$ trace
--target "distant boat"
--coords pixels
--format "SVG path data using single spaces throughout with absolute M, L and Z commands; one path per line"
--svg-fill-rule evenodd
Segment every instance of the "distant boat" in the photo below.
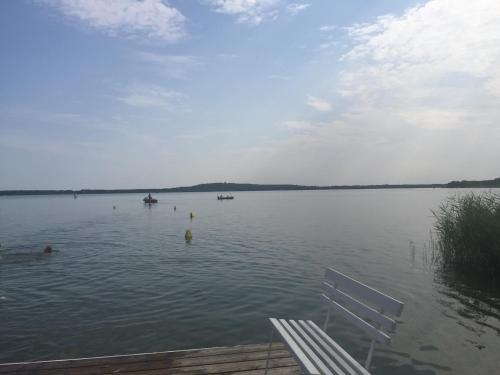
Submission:
M 148 196 L 143 199 L 144 203 L 148 204 L 157 203 L 158 203 L 158 200 L 151 197 L 151 195 Z
M 234 196 L 226 195 L 227 196 L 219 195 L 217 197 L 218 200 L 230 200 L 234 199 Z

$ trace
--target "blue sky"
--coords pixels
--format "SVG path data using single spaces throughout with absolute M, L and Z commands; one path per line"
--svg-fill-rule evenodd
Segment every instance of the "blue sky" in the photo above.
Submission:
M 0 2 L 0 189 L 89 188 L 128 188 L 167 187 L 219 181 L 266 183 L 341 184 L 444 182 L 454 179 L 477 179 L 499 177 L 500 143 L 500 3 L 492 0 L 365 1 L 205 0 L 176 1 L 148 0 L 9 0 Z

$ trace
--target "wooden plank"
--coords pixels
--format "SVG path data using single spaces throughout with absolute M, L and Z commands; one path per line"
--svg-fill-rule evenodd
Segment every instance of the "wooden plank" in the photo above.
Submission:
M 217 374 L 230 375 L 263 375 L 266 368 L 258 368 L 260 369 L 246 370 L 224 370 L 224 372 L 218 372 L 214 374 L 210 374 L 203 372 L 203 370 L 196 369 L 189 373 L 164 372 L 160 371 L 150 372 L 144 372 L 120 373 L 115 375 L 163 375 L 163 374 L 170 375 L 213 375 Z M 268 369 L 268 375 L 302 375 L 303 373 L 301 367 L 297 365 L 291 366 L 281 366 L 273 367 Z M 101 374 L 104 375 L 114 375 L 116 374 Z
M 172 374 L 178 374 L 201 373 L 205 374 L 220 373 L 230 371 L 244 371 L 264 368 L 266 360 L 265 358 L 252 361 L 232 362 L 219 364 L 212 364 L 178 367 L 168 367 L 168 364 L 158 367 L 148 368 L 141 368 L 139 369 L 127 366 L 113 369 L 103 367 L 97 372 L 93 371 L 89 372 L 87 367 L 64 369 L 52 369 L 50 374 L 77 374 L 81 375 L 98 374 L 155 374 L 159 373 Z M 285 358 L 274 358 L 270 360 L 270 366 L 275 367 L 297 366 L 296 360 L 289 356 Z M 18 375 L 37 375 L 44 370 L 36 369 L 18 371 L 11 373 Z
M 378 342 L 387 345 L 390 343 L 390 337 L 385 333 L 379 330 L 350 311 L 338 303 L 332 300 L 324 294 L 320 296 L 333 308 L 346 319 L 358 327 L 362 330 L 368 335 L 374 339 Z
M 296 358 L 299 363 L 309 375 L 319 375 L 319 372 L 299 346 L 292 338 L 287 331 L 282 325 L 281 322 L 274 318 L 269 318 L 270 321 L 274 328 L 285 342 L 285 345 L 287 345 L 291 352 Z
M 325 273 L 325 278 L 337 286 L 337 287 L 346 291 L 350 294 L 354 294 L 362 299 L 383 309 L 384 312 L 392 314 L 396 316 L 400 316 L 404 305 L 403 303 L 377 290 L 353 279 L 331 268 L 328 268 Z
M 300 320 L 299 324 L 306 329 L 317 342 L 334 357 L 340 362 L 343 361 L 348 362 L 350 366 L 356 370 L 358 374 L 365 375 L 370 375 L 368 371 L 363 367 L 348 353 L 328 335 L 312 321 L 304 321 Z
M 301 369 L 298 365 L 294 366 L 282 367 L 269 368 L 268 371 L 268 375 L 300 375 L 302 374 Z M 250 371 L 230 372 L 224 374 L 226 375 L 263 375 L 263 371 L 261 370 L 251 370 Z
M 199 358 L 223 355 L 259 352 L 267 352 L 268 348 L 268 344 L 251 344 L 231 347 L 223 347 L 196 349 L 173 351 L 146 353 L 98 357 L 45 361 L 13 363 L 0 364 L 0 373 L 9 372 L 21 369 L 25 370 L 43 368 L 53 368 L 51 369 L 104 365 L 121 365 L 144 361 L 165 361 L 166 359 L 181 358 Z M 273 343 L 273 351 L 286 349 L 283 343 Z
M 227 355 L 220 355 L 205 357 L 179 358 L 169 358 L 167 357 L 163 360 L 145 360 L 140 362 L 108 364 L 104 363 L 92 366 L 81 366 L 65 368 L 53 368 L 21 369 L 16 370 L 15 373 L 19 375 L 26 375 L 35 373 L 38 375 L 49 375 L 64 372 L 65 375 L 78 375 L 83 373 L 87 375 L 96 375 L 104 373 L 112 373 L 140 371 L 146 371 L 169 368 L 175 368 L 234 363 L 267 359 L 267 351 L 243 353 L 235 353 Z M 271 352 L 271 358 L 291 358 L 289 351 L 285 349 Z
M 262 375 L 265 368 L 266 360 L 261 360 L 218 364 L 182 367 L 154 369 L 149 370 L 129 371 L 125 368 L 121 371 L 112 374 L 128 375 L 172 375 L 176 374 L 181 375 L 192 375 L 190 374 L 202 375 L 221 374 L 256 370 L 260 370 Z M 294 358 L 290 357 L 286 358 L 282 358 L 272 359 L 268 362 L 271 368 L 278 367 L 285 367 L 296 366 L 297 364 Z M 83 370 L 80 375 L 87 375 Z M 101 374 L 111 374 L 110 372 L 104 372 Z M 56 372 L 53 374 L 61 374 L 61 372 Z
M 347 304 L 354 310 L 363 317 L 379 324 L 390 332 L 394 331 L 396 326 L 396 322 L 392 319 L 382 314 L 376 310 L 368 306 L 338 289 L 335 288 L 327 282 L 323 282 L 323 289 L 328 296 L 333 299 Z

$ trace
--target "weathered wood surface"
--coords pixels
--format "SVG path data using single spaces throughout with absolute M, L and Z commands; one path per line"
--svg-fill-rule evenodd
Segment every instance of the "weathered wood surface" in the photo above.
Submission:
M 0 375 L 53 375 L 57 374 L 72 375 L 90 375 L 113 374 L 142 375 L 193 375 L 216 374 L 263 375 L 267 356 L 268 344 L 255 344 L 238 346 L 151 353 L 103 357 L 32 362 L 0 364 Z M 284 345 L 279 343 L 274 343 L 270 359 L 268 375 L 300 375 L 300 370 L 296 362 Z

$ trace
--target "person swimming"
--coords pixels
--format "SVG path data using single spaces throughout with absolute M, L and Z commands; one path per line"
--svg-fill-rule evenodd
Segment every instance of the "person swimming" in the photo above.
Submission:
M 47 245 L 44 250 L 43 253 L 46 254 L 51 254 L 52 252 L 52 247 L 48 245 Z

